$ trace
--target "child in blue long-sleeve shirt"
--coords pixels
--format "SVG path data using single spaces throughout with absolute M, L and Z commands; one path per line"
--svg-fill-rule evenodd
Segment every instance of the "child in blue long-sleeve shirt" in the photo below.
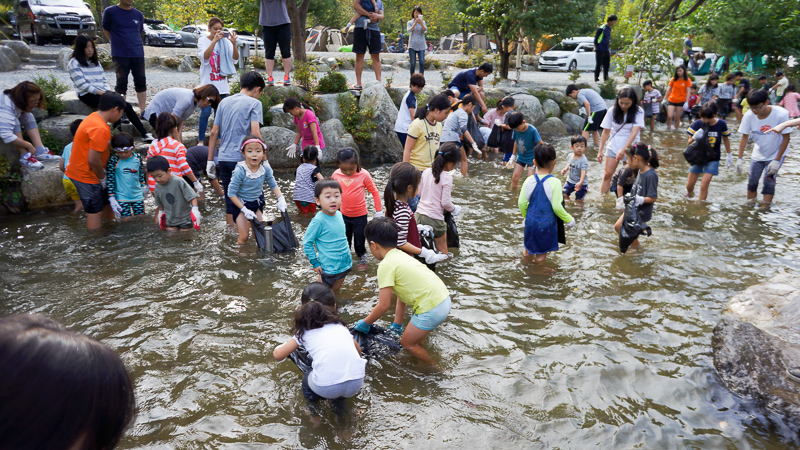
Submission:
M 312 265 L 314 271 L 319 275 L 318 280 L 331 287 L 334 291 L 338 291 L 352 267 L 352 258 L 346 236 L 344 220 L 340 210 L 342 190 L 340 184 L 334 180 L 323 180 L 316 183 L 315 188 L 315 201 L 322 208 L 311 221 L 303 237 L 303 250 Z
M 251 225 L 250 220 L 254 219 L 263 220 L 262 213 L 265 202 L 263 191 L 263 185 L 266 180 L 269 187 L 277 198 L 277 207 L 280 212 L 285 212 L 287 207 L 286 202 L 275 180 L 272 169 L 266 159 L 266 151 L 267 147 L 259 137 L 251 135 L 245 138 L 240 147 L 244 157 L 244 161 L 239 162 L 233 170 L 228 190 L 228 196 L 231 201 L 240 211 L 233 211 L 233 219 L 239 232 L 238 243 L 243 244 L 247 242 L 250 234 Z

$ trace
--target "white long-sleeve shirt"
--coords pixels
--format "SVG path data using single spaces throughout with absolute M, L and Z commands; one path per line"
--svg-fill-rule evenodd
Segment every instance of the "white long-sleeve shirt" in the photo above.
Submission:
M 71 58 L 68 63 L 69 73 L 71 79 L 79 96 L 83 94 L 93 94 L 97 95 L 99 91 L 112 91 L 106 80 L 103 67 L 89 62 L 87 67 L 81 65 L 75 58 Z
M 23 127 L 26 131 L 38 128 L 34 116 L 29 112 L 25 112 L 16 107 L 12 99 L 6 93 L 0 93 L 0 138 L 5 143 L 11 143 L 17 139 L 15 132 L 21 131 Z

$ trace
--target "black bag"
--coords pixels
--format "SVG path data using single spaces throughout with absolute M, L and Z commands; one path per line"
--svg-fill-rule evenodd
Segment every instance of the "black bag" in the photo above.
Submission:
M 691 165 L 705 165 L 710 159 L 711 147 L 708 142 L 708 127 L 703 125 L 704 136 L 699 141 L 695 140 L 684 150 L 683 155 L 686 161 Z
M 480 128 L 475 119 L 473 114 L 468 114 L 467 132 L 470 134 L 474 142 L 477 144 L 478 148 L 482 148 L 486 143 L 480 131 Z M 462 139 L 462 143 L 468 151 L 472 147 L 471 143 L 464 137 Z
M 381 327 L 374 324 L 370 326 L 370 331 L 366 334 L 350 329 L 351 334 L 362 350 L 362 355 L 368 359 L 382 359 L 391 354 L 399 352 L 402 348 L 397 337 L 392 334 Z M 291 353 L 288 358 L 295 363 L 302 373 L 307 374 L 312 370 L 312 359 L 305 348 L 301 346 Z
M 437 250 L 434 239 L 433 233 L 423 233 L 421 230 L 419 234 L 420 238 L 421 248 L 428 249 L 437 252 Z M 421 256 L 418 255 L 414 257 L 427 266 L 431 270 L 435 272 L 435 264 L 427 264 Z
M 640 219 L 635 203 L 635 197 L 629 194 L 624 197 L 625 208 L 623 220 L 619 235 L 619 244 L 620 252 L 624 254 L 632 242 L 637 239 L 640 234 L 644 234 L 646 236 L 650 236 L 652 232 L 650 227 Z
M 487 146 L 494 148 L 499 148 L 500 146 L 502 128 L 496 125 L 492 129 L 487 142 Z
M 276 220 L 267 222 L 267 225 L 271 226 L 272 228 L 273 245 L 274 253 L 283 253 L 295 251 L 300 246 L 299 242 L 294 233 L 289 216 L 288 212 L 285 211 Z
M 448 248 L 458 248 L 460 244 L 457 227 L 451 211 L 444 211 L 444 217 L 447 227 L 447 244 Z
M 668 115 L 667 109 L 663 102 L 660 104 L 660 108 L 657 118 L 656 116 L 656 120 L 662 123 L 666 123 Z
M 254 235 L 259 249 L 264 251 L 266 248 L 265 225 L 260 222 L 257 218 L 253 218 L 255 219 L 250 220 L 254 231 Z

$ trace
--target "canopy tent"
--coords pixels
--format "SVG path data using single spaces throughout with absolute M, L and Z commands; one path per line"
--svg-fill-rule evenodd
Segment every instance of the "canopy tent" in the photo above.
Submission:
M 463 42 L 463 35 L 459 33 L 443 36 L 440 39 L 439 48 L 436 53 L 457 53 L 461 46 Z

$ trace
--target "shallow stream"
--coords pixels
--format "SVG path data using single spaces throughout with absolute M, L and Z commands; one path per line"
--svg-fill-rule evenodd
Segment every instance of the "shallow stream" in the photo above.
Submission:
M 619 215 L 612 197 L 599 196 L 600 169 L 590 148 L 590 192 L 584 204 L 567 203 L 579 225 L 568 233 L 568 244 L 547 259 L 546 268 L 521 262 L 523 230 L 515 194 L 509 193 L 510 172 L 491 162 L 471 164 L 469 179 L 455 178 L 454 201 L 465 208 L 459 223 L 462 242 L 455 259 L 437 269 L 454 297 L 450 318 L 430 336 L 425 345 L 446 371 L 432 374 L 404 353 L 368 365 L 365 386 L 353 401 L 354 425 L 346 431 L 334 430 L 329 411 L 316 429 L 308 416 L 300 390 L 300 373 L 291 362 L 275 363 L 271 349 L 289 338 L 290 319 L 304 285 L 315 278 L 303 253 L 265 258 L 256 252 L 254 241 L 240 249 L 233 234 L 225 231 L 221 199 L 210 200 L 204 207 L 205 220 L 202 232 L 167 237 L 147 220 L 106 227 L 96 235 L 86 235 L 82 217 L 60 210 L 4 218 L 0 224 L 0 316 L 36 311 L 95 337 L 119 351 L 130 370 L 136 387 L 138 418 L 120 448 L 294 448 L 635 448 L 781 448 L 786 446 L 749 404 L 731 395 L 715 378 L 710 345 L 711 334 L 729 297 L 782 271 L 797 269 L 800 154 L 791 154 L 779 177 L 775 202 L 771 207 L 745 202 L 746 177 L 725 169 L 712 183 L 707 204 L 683 198 L 687 167 L 680 154 L 686 143 L 682 133 L 643 133 L 643 139 L 661 152 L 659 198 L 652 221 L 653 237 L 643 239 L 642 249 L 619 255 L 613 225 Z M 349 276 L 338 298 L 343 318 L 351 322 L 367 315 L 377 300 L 376 261 L 372 259 L 366 271 Z M 390 165 L 369 168 L 382 192 Z M 278 182 L 289 199 L 294 176 L 283 172 Z M 568 156 L 568 140 L 557 143 L 559 170 Z M 310 219 L 297 217 L 294 227 L 300 237 Z

